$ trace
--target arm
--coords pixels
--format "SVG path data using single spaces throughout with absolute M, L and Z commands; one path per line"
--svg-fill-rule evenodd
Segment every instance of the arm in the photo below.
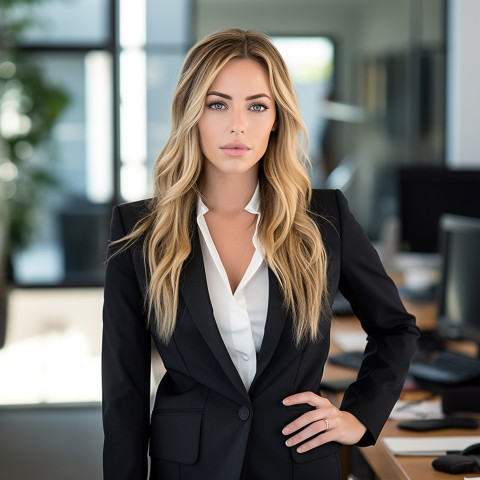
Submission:
M 104 480 L 121 480 L 146 479 L 148 470 L 147 457 L 149 430 L 150 400 L 150 352 L 151 346 L 150 335 L 143 310 L 143 298 L 137 280 L 130 248 L 109 260 L 106 271 L 104 297 L 103 322 L 102 373 L 104 444 L 103 458 Z M 115 240 L 124 236 L 126 232 L 122 218 L 121 211 L 117 206 L 113 213 L 110 240 Z
M 415 348 L 419 332 L 413 316 L 407 313 L 399 297 L 396 286 L 386 273 L 374 248 L 349 210 L 345 197 L 338 190 L 336 193 L 340 217 L 341 231 L 341 274 L 339 288 L 350 302 L 367 335 L 366 356 L 359 371 L 357 379 L 346 391 L 340 409 L 352 414 L 367 427 L 367 431 L 358 444 L 360 446 L 371 445 L 375 442 L 401 392 Z
M 304 414 L 283 429 L 285 435 L 296 434 L 287 440 L 289 447 L 311 438 L 299 448 L 300 453 L 331 441 L 362 446 L 371 445 L 375 442 L 401 391 L 416 345 L 419 332 L 415 324 L 415 319 L 405 311 L 395 285 L 386 273 L 374 248 L 349 210 L 345 197 L 338 190 L 335 195 L 338 208 L 339 234 L 341 238 L 341 254 L 340 290 L 350 301 L 368 336 L 367 355 L 363 362 L 356 381 L 345 392 L 340 410 L 333 406 L 328 400 L 310 392 L 302 392 L 283 399 L 286 405 L 308 403 L 316 409 Z M 308 425 L 303 431 L 297 431 Z

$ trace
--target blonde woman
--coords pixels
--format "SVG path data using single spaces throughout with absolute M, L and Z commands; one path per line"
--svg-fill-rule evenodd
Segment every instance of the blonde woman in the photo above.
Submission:
M 152 199 L 116 207 L 113 214 L 105 287 L 103 357 L 104 478 L 108 480 L 147 479 L 149 454 L 151 480 L 297 480 L 342 478 L 339 451 L 342 444 L 373 445 L 402 388 L 418 333 L 414 319 L 405 311 L 372 246 L 354 220 L 340 191 L 311 191 L 298 136 L 305 131 L 285 63 L 268 38 L 255 32 L 233 29 L 212 34 L 195 45 L 187 55 L 173 100 L 171 134 L 154 167 L 155 194 Z M 348 297 L 369 338 L 359 377 L 347 390 L 339 410 L 319 394 L 319 387 L 329 350 L 330 304 L 338 288 Z M 151 336 L 167 370 L 158 387 L 152 414 L 150 410 L 150 364 Z

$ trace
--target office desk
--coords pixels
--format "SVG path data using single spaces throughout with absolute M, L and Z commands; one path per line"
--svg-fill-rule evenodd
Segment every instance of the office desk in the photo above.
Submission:
M 432 432 L 417 433 L 398 429 L 396 426 L 397 421 L 389 420 L 386 425 L 376 445 L 369 447 L 364 447 L 359 449 L 364 457 L 375 472 L 378 479 L 385 480 L 445 480 L 450 479 L 455 480 L 474 477 L 479 477 L 480 473 L 474 474 L 461 474 L 455 475 L 439 472 L 433 469 L 432 462 L 436 457 L 397 457 L 393 455 L 380 439 L 383 437 L 395 436 L 412 437 L 452 436 L 480 435 L 480 428 L 476 430 L 459 430 L 451 429 Z
M 480 474 L 465 474 L 453 475 L 435 471 L 431 465 L 432 461 L 435 457 L 395 457 L 381 441 L 382 437 L 397 436 L 410 437 L 427 436 L 435 436 L 480 435 L 480 428 L 475 430 L 457 430 L 451 429 L 424 433 L 410 432 L 398 429 L 395 420 L 388 420 L 375 446 L 359 448 L 360 451 L 371 467 L 379 480 L 455 480 L 480 476 Z M 435 327 L 436 306 L 432 304 L 411 303 L 405 301 L 406 309 L 416 316 L 419 327 L 423 329 L 429 329 Z M 332 334 L 331 353 L 337 353 L 340 349 L 334 344 L 334 339 L 337 332 L 361 331 L 360 322 L 354 317 L 342 317 L 332 321 Z M 325 369 L 324 380 L 351 378 L 356 375 L 353 370 L 327 363 Z M 451 343 L 450 348 L 475 353 L 476 347 L 474 343 Z M 421 396 L 425 396 L 424 393 L 406 392 L 402 394 L 402 398 L 408 400 L 415 400 Z

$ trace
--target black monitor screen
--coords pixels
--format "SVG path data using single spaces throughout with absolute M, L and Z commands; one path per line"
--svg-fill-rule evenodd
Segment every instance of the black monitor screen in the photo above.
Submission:
M 439 219 L 441 215 L 447 213 L 480 218 L 480 170 L 453 170 L 442 168 L 405 168 L 400 170 L 399 179 L 399 209 L 401 228 L 401 249 L 404 251 L 433 253 L 438 251 L 438 237 Z
M 439 288 L 439 311 L 438 326 L 441 333 L 450 338 L 467 338 L 480 344 L 480 219 L 464 217 L 453 215 L 446 215 L 441 218 L 440 227 L 440 249 L 443 262 L 442 271 L 442 278 Z

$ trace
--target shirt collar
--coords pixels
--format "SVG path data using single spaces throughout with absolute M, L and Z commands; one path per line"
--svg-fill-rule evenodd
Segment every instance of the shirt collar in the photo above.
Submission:
M 260 214 L 260 199 L 259 182 L 257 182 L 256 188 L 249 202 L 243 209 L 253 214 Z M 209 210 L 207 206 L 204 203 L 201 196 L 198 194 L 197 211 L 197 218 L 202 215 L 206 214 Z
M 260 214 L 260 199 L 259 182 L 257 182 L 257 185 L 255 190 L 251 199 L 244 209 L 249 212 L 253 214 Z

